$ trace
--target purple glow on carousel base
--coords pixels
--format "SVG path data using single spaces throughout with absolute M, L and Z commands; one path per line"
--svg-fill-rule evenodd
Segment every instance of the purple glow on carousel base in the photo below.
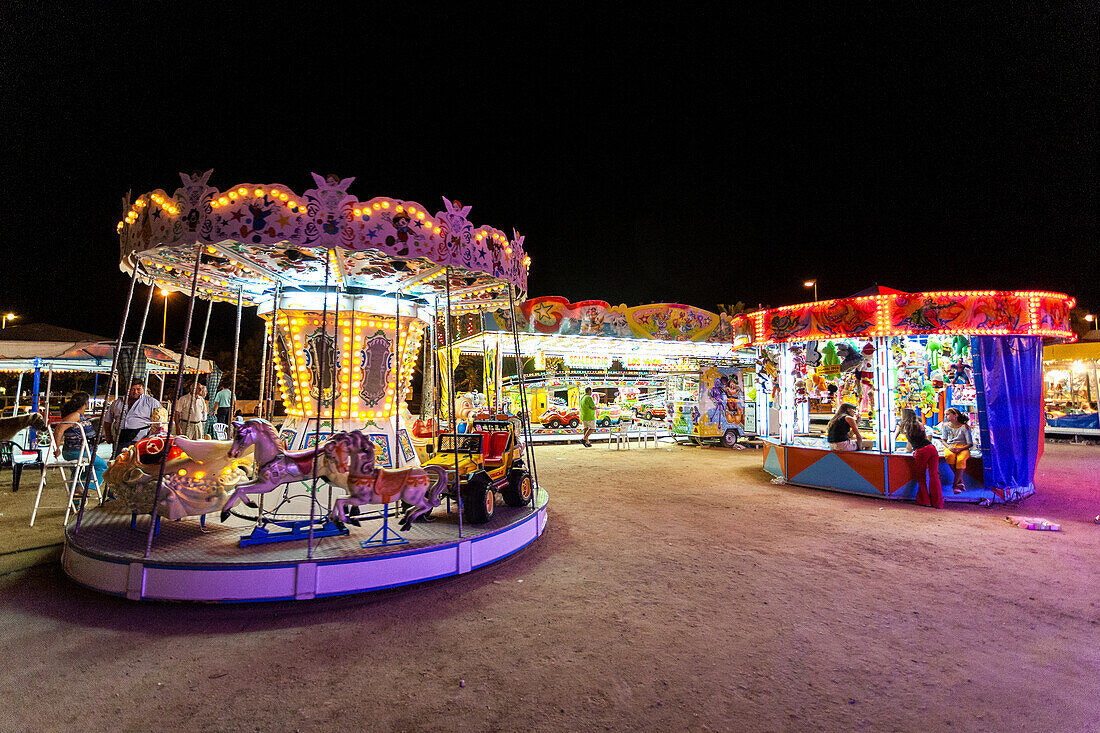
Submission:
M 789 484 L 895 500 L 915 500 L 918 488 L 918 482 L 912 456 L 906 453 L 885 454 L 868 451 L 834 451 L 823 448 L 783 445 L 774 439 L 764 440 L 763 467 L 768 474 L 782 478 Z M 938 465 L 945 502 L 975 503 L 985 501 L 1004 502 L 1005 490 L 985 487 L 981 456 L 973 456 L 968 460 L 963 479 L 965 490 L 957 495 L 952 490 L 953 471 L 941 457 Z M 1021 499 L 1034 493 L 1034 486 L 1017 489 L 1015 496 Z
M 459 539 L 457 513 L 446 513 L 446 505 L 435 510 L 432 523 L 415 523 L 406 535 L 409 543 L 386 547 L 362 548 L 360 542 L 382 525 L 369 520 L 346 536 L 319 539 L 315 543 L 313 557 L 306 559 L 306 542 L 238 547 L 242 527 L 208 522 L 203 532 L 196 517 L 177 522 L 163 521 L 150 558 L 143 558 L 147 524 L 139 520 L 137 531 L 129 530 L 130 514 L 110 504 L 87 511 L 79 534 L 74 536 L 69 524 L 62 561 L 65 572 L 76 582 L 99 591 L 136 600 L 161 600 L 218 602 L 304 600 L 384 589 L 467 573 L 485 567 L 526 547 L 541 536 L 547 524 L 548 494 L 540 488 L 536 495 L 536 509 L 499 506 L 489 524 L 465 526 Z

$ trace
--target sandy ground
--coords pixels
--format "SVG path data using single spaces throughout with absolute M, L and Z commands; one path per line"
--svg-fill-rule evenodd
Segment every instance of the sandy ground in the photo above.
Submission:
M 1100 730 L 1096 693 L 1100 670 L 1100 616 L 1097 579 L 1100 448 L 1050 444 L 1038 480 L 1040 493 L 1015 511 L 1063 522 L 1063 533 L 1023 531 L 1004 522 L 1005 508 L 950 507 L 942 511 L 772 484 L 760 468 L 761 452 L 683 447 L 618 452 L 572 446 L 538 448 L 540 478 L 551 493 L 551 520 L 543 539 L 507 561 L 464 577 L 377 594 L 292 604 L 221 606 L 134 603 L 95 594 L 71 585 L 54 566 L 0 577 L 0 643 L 8 653 L 0 689 L 0 730 L 189 730 L 626 730 Z

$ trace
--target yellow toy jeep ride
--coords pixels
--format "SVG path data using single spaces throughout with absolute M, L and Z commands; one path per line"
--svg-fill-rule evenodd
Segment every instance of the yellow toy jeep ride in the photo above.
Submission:
M 448 486 L 443 495 L 456 499 L 461 491 L 464 520 L 473 524 L 487 523 L 493 516 L 496 503 L 495 493 L 499 490 L 507 506 L 520 507 L 530 502 L 533 491 L 533 480 L 525 468 L 516 435 L 515 424 L 508 421 L 486 420 L 473 420 L 467 433 L 456 434 L 448 433 L 438 435 L 436 453 L 423 465 L 438 465 L 448 471 Z M 454 480 L 457 454 L 458 481 Z

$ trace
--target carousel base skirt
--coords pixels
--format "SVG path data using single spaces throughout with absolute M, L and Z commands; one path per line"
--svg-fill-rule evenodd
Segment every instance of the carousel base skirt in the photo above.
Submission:
M 547 524 L 548 494 L 541 489 L 536 492 L 535 508 L 498 505 L 490 522 L 479 525 L 463 524 L 461 538 L 456 507 L 448 514 L 446 503 L 434 511 L 431 523 L 415 522 L 403 535 L 407 543 L 363 547 L 363 542 L 382 527 L 381 520 L 366 521 L 346 534 L 315 539 L 312 556 L 308 557 L 306 541 L 240 546 L 243 526 L 209 522 L 202 528 L 196 516 L 176 522 L 162 520 L 149 558 L 144 557 L 149 518 L 139 517 L 135 530 L 130 529 L 131 515 L 122 507 L 108 504 L 86 511 L 78 535 L 69 523 L 62 560 L 65 573 L 77 583 L 102 592 L 137 600 L 236 602 L 303 600 L 371 591 L 434 580 L 478 570 L 523 549 L 541 536 Z M 397 530 L 397 522 L 390 516 L 389 530 Z

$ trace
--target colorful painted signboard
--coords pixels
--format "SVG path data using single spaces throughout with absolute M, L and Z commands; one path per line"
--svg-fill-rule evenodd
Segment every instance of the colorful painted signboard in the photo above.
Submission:
M 525 301 L 516 307 L 517 330 L 530 333 L 631 338 L 670 341 L 729 341 L 732 337 L 731 323 L 723 321 L 719 315 L 696 307 L 679 304 L 650 304 L 632 307 L 624 305 L 612 306 L 603 300 L 589 300 L 573 303 L 564 298 L 556 296 L 546 296 Z M 485 314 L 484 325 L 486 330 L 505 331 L 511 328 L 506 310 Z
M 1076 300 L 1064 294 L 1033 291 L 939 291 L 923 293 L 886 293 L 846 299 L 823 301 L 759 311 L 734 318 L 734 329 L 750 327 L 754 344 L 850 337 L 866 338 L 924 334 L 990 335 L 1030 335 L 1047 337 L 1074 338 L 1069 326 L 1069 312 Z

